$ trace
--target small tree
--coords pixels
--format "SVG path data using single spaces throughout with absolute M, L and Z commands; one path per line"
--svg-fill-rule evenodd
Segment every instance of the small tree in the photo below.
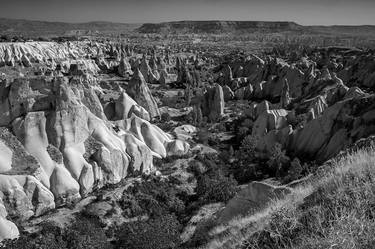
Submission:
M 286 181 L 293 181 L 299 178 L 300 177 L 303 170 L 302 166 L 301 165 L 300 160 L 298 158 L 294 158 L 292 162 L 291 161 L 290 166 L 288 171 L 288 175 Z
M 239 149 L 236 153 L 236 157 L 239 161 L 237 163 L 232 165 L 232 171 L 236 180 L 241 183 L 245 183 L 251 180 L 255 180 L 257 178 L 258 172 L 257 168 L 252 163 L 256 158 L 256 148 L 259 138 L 258 136 L 254 135 L 247 135 L 242 141 Z
M 275 174 L 276 176 L 280 176 L 283 174 L 284 168 L 285 165 L 289 164 L 290 160 L 285 154 L 285 150 L 282 150 L 282 145 L 279 143 L 275 143 L 275 145 L 273 146 L 269 160 L 268 159 L 267 164 L 274 175 Z
M 244 153 L 248 156 L 254 157 L 255 156 L 256 146 L 259 140 L 259 137 L 255 135 L 248 135 L 242 140 L 240 148 L 240 151 Z

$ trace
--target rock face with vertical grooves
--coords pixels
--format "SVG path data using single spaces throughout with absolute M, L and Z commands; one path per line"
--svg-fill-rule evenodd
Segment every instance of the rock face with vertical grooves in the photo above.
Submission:
M 216 121 L 224 115 L 224 105 L 225 103 L 223 90 L 221 86 L 217 84 L 213 85 L 215 86 L 210 86 L 206 88 L 206 91 L 204 95 L 202 108 L 203 106 L 203 115 L 207 116 L 210 120 L 215 121 Z
M 139 69 L 137 69 L 129 83 L 127 91 L 130 97 L 131 97 L 141 106 L 148 111 L 151 117 L 152 118 L 160 116 L 160 113 L 156 102 L 152 95 L 150 90 L 148 87 L 144 77 Z
M 175 140 L 156 126 L 148 122 L 151 115 L 141 104 L 148 108 L 155 118 L 158 112 L 158 107 L 139 71 L 133 79 L 135 92 L 140 94 L 137 99 L 139 104 L 124 92 L 114 107 L 116 121 L 109 121 L 97 94 L 101 89 L 96 79 L 88 75 L 69 77 L 51 77 L 41 76 L 29 78 L 18 78 L 1 86 L 0 90 L 1 100 L 0 107 L 3 117 L 0 122 L 0 204 L 0 227 L 7 230 L 0 233 L 0 239 L 18 237 L 18 231 L 14 224 L 4 217 L 10 217 L 15 220 L 38 216 L 58 206 L 72 203 L 86 196 L 95 189 L 105 185 L 117 183 L 129 175 L 148 174 L 154 170 L 152 161 L 153 155 L 160 158 L 175 154 L 185 154 L 189 148 L 185 142 Z

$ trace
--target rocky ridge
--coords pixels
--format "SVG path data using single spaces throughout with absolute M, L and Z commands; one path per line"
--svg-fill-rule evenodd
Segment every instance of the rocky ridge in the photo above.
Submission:
M 9 217 L 14 221 L 27 219 L 39 216 L 56 207 L 73 203 L 89 194 L 94 190 L 109 184 L 116 184 L 126 177 L 150 173 L 154 170 L 152 157 L 162 158 L 171 155 L 188 153 L 189 145 L 182 141 L 178 141 L 148 121 L 157 114 L 158 108 L 155 102 L 144 103 L 142 99 L 137 103 L 123 91 L 121 99 L 117 102 L 112 112 L 116 114 L 114 119 L 107 116 L 99 97 L 103 95 L 103 90 L 100 86 L 96 76 L 98 68 L 93 60 L 91 64 L 81 64 L 78 70 L 72 72 L 72 67 L 67 68 L 66 75 L 22 77 L 2 81 L 0 91 L 1 99 L 0 172 L 1 226 L 6 233 L 1 235 L 1 239 L 18 237 L 18 231 L 15 225 L 5 218 Z M 62 60 L 77 66 L 76 62 L 89 50 L 94 53 L 95 49 L 81 44 L 77 45 L 45 43 L 33 43 L 31 44 L 2 44 L 0 56 L 5 62 L 3 66 L 11 66 L 17 63 L 23 63 L 22 58 L 27 57 L 32 64 L 46 64 L 52 62 L 49 66 L 55 68 Z M 144 99 L 152 99 L 151 93 L 146 90 L 142 92 Z M 148 89 L 144 81 L 140 89 Z M 153 103 L 152 109 L 148 108 L 150 103 Z

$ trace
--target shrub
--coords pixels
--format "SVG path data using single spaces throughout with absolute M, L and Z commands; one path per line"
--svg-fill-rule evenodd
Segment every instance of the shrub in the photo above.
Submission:
M 134 196 L 127 193 L 123 193 L 123 195 L 119 203 L 120 206 L 123 211 L 123 216 L 128 217 L 133 217 L 137 216 L 142 215 L 144 211 L 143 210 L 139 204 L 137 200 Z
M 247 135 L 242 141 L 240 147 L 241 158 L 251 159 L 255 157 L 256 147 L 257 144 L 259 140 L 259 137 L 255 135 Z
M 206 145 L 208 144 L 210 136 L 210 132 L 206 129 L 201 129 L 197 132 L 196 136 L 198 141 L 199 142 Z
M 248 134 L 251 130 L 247 127 L 240 127 L 238 130 L 238 136 L 240 137 L 244 137 L 248 135 Z
M 281 144 L 277 143 L 273 146 L 269 160 L 267 161 L 267 165 L 268 165 L 271 172 L 271 174 L 273 174 L 277 176 L 281 176 L 285 174 L 286 173 L 286 169 L 285 168 L 289 166 L 290 160 L 285 154 L 285 151 L 282 150 L 282 148 Z
M 292 162 L 290 164 L 290 168 L 289 166 L 287 177 L 286 176 L 285 181 L 293 181 L 299 179 L 301 176 L 303 169 L 301 165 L 300 160 L 298 158 L 294 158 Z
M 262 165 L 258 162 L 254 164 L 253 162 L 256 160 L 256 147 L 259 137 L 252 135 L 247 135 L 242 141 L 239 150 L 236 151 L 236 158 L 239 160 L 234 164 L 232 165 L 231 170 L 235 179 L 240 183 L 246 183 L 250 181 L 259 179 L 262 175 L 261 169 L 263 168 L 258 166 Z
M 166 210 L 165 206 L 160 203 L 151 195 L 143 193 L 138 193 L 136 196 L 136 198 L 138 202 L 139 205 L 145 214 L 146 213 L 152 216 L 159 216 L 163 214 L 167 213 Z
M 236 180 L 231 177 L 226 177 L 219 172 L 212 174 L 207 174 L 203 175 L 198 178 L 196 190 L 197 194 L 202 202 L 205 203 L 222 202 L 226 202 L 230 200 L 235 194 L 237 190 L 237 184 Z
M 178 216 L 184 212 L 185 208 L 185 204 L 178 196 L 180 193 L 175 189 L 174 185 L 156 178 L 153 178 L 149 180 L 135 185 L 124 192 L 123 196 L 119 203 L 124 211 L 124 215 L 130 217 L 134 217 L 142 214 L 146 214 L 153 217 L 157 216 L 161 216 L 169 213 L 173 213 Z
M 174 215 L 166 215 L 143 221 L 138 221 L 130 223 L 126 223 L 119 228 L 117 232 L 117 237 L 116 248 L 122 249 L 171 249 L 176 248 L 179 242 L 179 235 L 180 225 L 177 219 Z
M 239 184 L 242 184 L 247 183 L 250 181 L 257 180 L 262 177 L 262 173 L 260 172 L 258 164 L 246 164 L 240 163 L 242 164 L 236 164 L 231 167 L 231 170 L 233 174 L 233 176 Z
M 171 120 L 171 116 L 167 113 L 162 113 L 161 116 L 161 121 L 164 122 L 169 122 Z
M 15 249 L 26 249 L 24 248 L 33 249 L 63 249 L 68 248 L 67 242 L 65 240 L 62 233 L 61 229 L 52 225 L 53 224 L 46 223 L 42 230 L 38 233 L 32 234 L 23 234 L 19 239 L 11 241 L 7 241 L 4 246 L 4 248 Z
M 87 217 L 79 216 L 73 224 L 65 233 L 65 239 L 68 243 L 68 248 L 77 249 L 107 249 L 112 248 L 112 245 L 108 242 L 105 234 L 105 230 L 101 227 L 99 223 L 96 219 Z
M 58 236 L 52 233 L 42 233 L 44 234 L 34 235 L 24 235 L 20 238 L 16 240 L 6 242 L 4 246 L 4 248 L 11 249 L 26 249 L 24 248 L 31 249 L 63 249 L 68 248 L 67 246 L 67 242 L 64 240 L 62 236 Z
M 34 234 L 20 236 L 22 237 L 17 240 L 8 242 L 5 246 L 5 248 L 14 249 L 68 249 L 109 249 L 113 247 L 107 240 L 104 229 L 100 227 L 99 222 L 96 220 L 85 217 L 78 217 L 75 222 L 65 230 L 63 230 L 51 224 L 47 223 L 44 226 L 41 232 Z

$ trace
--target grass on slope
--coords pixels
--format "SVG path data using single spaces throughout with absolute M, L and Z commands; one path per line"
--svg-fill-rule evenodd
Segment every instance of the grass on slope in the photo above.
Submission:
M 274 249 L 278 248 L 309 249 L 328 248 L 347 249 L 351 248 L 362 249 L 375 248 L 375 147 L 362 149 L 337 161 L 334 161 L 330 170 L 320 174 L 304 186 L 295 189 L 294 193 L 283 200 L 276 201 L 269 209 L 255 215 L 234 220 L 228 224 L 211 230 L 210 235 L 214 238 L 205 248 L 251 248 Z

